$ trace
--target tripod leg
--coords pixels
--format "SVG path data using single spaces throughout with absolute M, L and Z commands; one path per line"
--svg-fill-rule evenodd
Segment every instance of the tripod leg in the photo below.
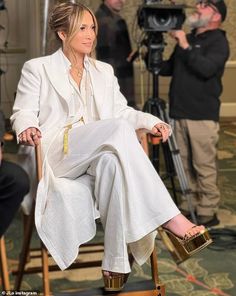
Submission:
M 166 170 L 167 174 L 167 177 L 170 178 L 172 191 L 173 195 L 173 198 L 176 204 L 177 204 L 177 191 L 176 189 L 174 177 L 176 176 L 176 172 L 173 161 L 171 154 L 171 152 L 169 148 L 168 143 L 162 143 L 162 149 L 164 157 Z
M 177 197 L 175 184 L 174 179 L 175 175 L 176 175 L 173 162 L 168 144 L 162 143 L 161 143 L 159 139 L 157 142 L 151 141 L 150 140 L 152 147 L 152 154 L 150 157 L 152 163 L 158 173 L 159 173 L 160 169 L 160 155 L 159 157 L 160 151 L 160 144 L 159 146 L 160 142 L 162 147 L 164 158 L 165 166 L 167 174 L 167 177 L 170 178 L 171 182 L 171 186 L 175 203 L 177 203 Z M 167 121 L 165 119 L 163 107 L 158 103 L 162 100 L 159 99 L 152 98 L 148 99 L 144 106 L 143 111 L 146 112 L 150 113 L 158 117 L 163 121 Z M 159 138 L 155 137 L 153 137 L 157 139 Z
M 167 148 L 163 145 L 165 165 L 166 165 L 168 175 L 171 179 L 172 188 L 175 202 L 177 201 L 176 188 L 174 182 L 174 176 L 177 175 L 183 197 L 185 197 L 188 203 L 189 211 L 191 215 L 192 221 L 197 225 L 197 220 L 192 205 L 192 195 L 185 172 L 183 166 L 178 147 L 173 133 L 168 140 L 168 146 Z M 151 98 L 147 100 L 144 106 L 143 111 L 154 115 L 158 117 L 163 121 L 170 124 L 170 119 L 166 110 L 166 105 L 165 101 L 159 98 Z M 160 162 L 159 155 L 159 145 L 153 145 L 153 155 L 151 156 L 151 160 L 158 173 L 159 171 L 159 166 Z
M 157 143 L 152 142 L 152 149 L 150 159 L 154 167 L 159 174 L 160 165 L 159 148 L 159 143 L 155 144 Z M 155 101 L 152 99 L 148 99 L 143 108 L 143 111 L 154 115 L 157 115 L 157 110 L 155 106 Z
M 197 220 L 192 204 L 192 199 L 193 199 L 191 190 L 187 179 L 180 154 L 174 134 L 173 134 L 168 138 L 168 143 L 171 153 L 174 165 L 179 182 L 183 197 L 186 198 L 188 205 L 189 211 L 191 215 L 192 221 L 196 224 L 197 224 Z M 166 111 L 167 110 L 163 110 L 163 116 L 166 122 L 169 123 L 170 121 L 169 117 Z

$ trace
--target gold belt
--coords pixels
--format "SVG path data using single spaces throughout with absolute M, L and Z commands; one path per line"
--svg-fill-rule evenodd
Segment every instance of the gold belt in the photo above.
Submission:
M 68 140 L 69 130 L 72 128 L 73 124 L 77 123 L 78 122 L 83 122 L 83 124 L 85 124 L 83 116 L 79 119 L 79 120 L 73 123 L 66 125 L 65 128 L 63 139 L 63 150 L 64 154 L 68 154 Z

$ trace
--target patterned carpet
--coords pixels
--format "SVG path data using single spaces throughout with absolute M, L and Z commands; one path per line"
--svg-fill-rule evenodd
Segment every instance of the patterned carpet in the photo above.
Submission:
M 158 266 L 160 278 L 166 287 L 166 295 L 171 296 L 179 295 L 182 296 L 193 296 L 236 295 L 236 204 L 235 200 L 236 194 L 236 185 L 235 181 L 236 171 L 236 121 L 221 122 L 220 140 L 218 149 L 219 165 L 219 184 L 222 196 L 221 207 L 219 213 L 220 225 L 211 230 L 215 240 L 214 246 L 212 246 L 178 266 L 174 263 L 169 254 L 166 250 L 161 240 L 157 239 Z M 54 295 L 60 295 L 60 292 L 70 292 L 102 286 L 101 272 L 100 268 L 92 268 L 88 269 L 64 271 L 65 272 L 50 272 L 51 286 Z M 22 238 L 22 226 L 20 212 L 6 233 L 6 245 L 8 253 L 8 262 L 11 270 L 17 267 L 18 254 L 20 249 Z M 140 267 L 134 263 L 132 273 L 129 278 L 130 283 L 142 281 L 150 279 L 150 263 L 148 262 Z M 41 274 L 25 275 L 21 290 L 36 291 L 42 291 Z M 102 241 L 103 232 L 99 224 L 97 235 L 94 241 Z M 38 243 L 36 235 L 33 239 L 33 245 L 37 247 Z M 14 278 L 11 274 L 11 283 L 14 283 Z M 7 154 L 7 158 L 12 158 L 12 154 Z M 94 258 L 98 259 L 102 256 L 98 254 Z M 14 152 L 9 146 L 9 151 Z M 36 264 L 35 259 L 32 264 Z

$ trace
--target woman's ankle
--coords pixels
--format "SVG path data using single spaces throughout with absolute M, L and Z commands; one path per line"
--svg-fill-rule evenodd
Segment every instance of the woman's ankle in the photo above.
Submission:
M 190 234 L 190 236 L 195 234 L 201 231 L 201 230 L 205 228 L 202 226 L 197 226 L 180 213 L 164 224 L 163 225 L 164 228 L 170 231 L 177 236 L 181 238 L 185 237 L 188 232 Z

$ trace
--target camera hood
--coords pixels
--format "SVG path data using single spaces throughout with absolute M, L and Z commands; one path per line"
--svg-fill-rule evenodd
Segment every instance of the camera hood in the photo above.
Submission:
M 138 11 L 138 24 L 144 31 L 157 32 L 164 32 L 176 29 L 181 29 L 182 25 L 185 20 L 185 14 L 184 9 L 188 7 L 183 4 L 168 4 L 153 3 L 141 5 Z

